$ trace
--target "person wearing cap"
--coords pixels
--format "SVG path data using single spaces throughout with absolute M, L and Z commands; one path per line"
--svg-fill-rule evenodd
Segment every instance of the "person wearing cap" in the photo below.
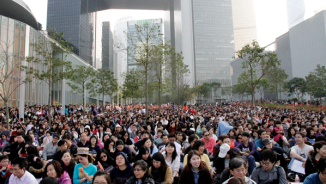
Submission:
M 54 134 L 53 137 L 52 142 L 47 143 L 44 148 L 43 151 L 42 155 L 44 160 L 46 160 L 53 159 L 54 155 L 55 154 L 58 147 L 59 134 L 58 136 L 58 134 Z
M 275 165 L 277 161 L 277 154 L 273 151 L 268 149 L 261 152 L 261 162 L 260 166 L 255 168 L 252 174 L 252 178 L 256 183 L 261 184 L 288 184 L 286 174 L 283 168 L 280 166 Z
M 97 170 L 96 166 L 92 164 L 92 163 L 94 159 L 89 152 L 89 148 L 83 147 L 85 148 L 78 148 L 77 151 L 77 156 L 79 163 L 75 166 L 74 170 L 73 179 L 73 183 L 76 184 L 85 184 L 92 183 L 93 177 Z

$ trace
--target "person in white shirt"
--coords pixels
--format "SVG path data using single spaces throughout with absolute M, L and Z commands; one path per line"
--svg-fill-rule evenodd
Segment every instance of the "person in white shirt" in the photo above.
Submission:
M 308 156 L 308 152 L 311 150 L 313 150 L 313 147 L 309 145 L 305 144 L 304 140 L 305 138 L 305 134 L 301 132 L 297 132 L 295 135 L 295 140 L 297 144 L 297 145 L 292 147 L 291 150 L 290 155 L 293 159 L 302 160 L 300 161 L 305 162 Z
M 32 174 L 27 171 L 26 170 L 26 159 L 24 158 L 19 157 L 14 159 L 13 160 L 11 164 L 12 164 L 11 170 L 10 170 L 12 174 L 9 179 L 9 183 L 12 184 L 38 184 L 37 180 L 36 179 Z

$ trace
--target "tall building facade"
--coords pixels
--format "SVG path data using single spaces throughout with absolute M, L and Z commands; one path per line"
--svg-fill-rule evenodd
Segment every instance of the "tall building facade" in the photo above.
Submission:
M 109 56 L 110 50 L 110 36 L 111 32 L 110 27 L 110 22 L 103 22 L 102 25 L 102 68 L 106 69 L 110 69 L 110 54 Z
M 289 29 L 298 24 L 304 21 L 306 9 L 305 4 L 305 0 L 286 0 L 287 12 L 288 23 L 288 27 Z
M 223 85 L 231 85 L 230 76 L 230 61 L 234 55 L 234 40 L 232 10 L 232 5 L 231 0 L 193 0 L 193 21 L 194 39 L 195 61 L 195 76 L 196 84 L 200 84 L 204 82 L 219 82 Z
M 241 50 L 243 46 L 244 46 L 250 43 L 254 40 L 257 40 L 257 33 L 256 20 L 255 11 L 254 0 L 232 0 L 232 9 L 233 19 L 234 39 L 235 51 Z

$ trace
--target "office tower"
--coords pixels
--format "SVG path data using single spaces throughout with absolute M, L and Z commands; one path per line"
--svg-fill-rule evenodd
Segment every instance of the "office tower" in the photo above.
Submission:
M 102 25 L 102 68 L 106 69 L 110 69 L 110 54 L 109 56 L 110 50 L 110 22 L 103 22 Z
M 254 40 L 257 40 L 257 31 L 256 22 L 255 11 L 254 0 L 232 0 L 233 25 L 234 31 L 234 39 L 235 51 L 241 50 L 243 46 L 244 46 L 250 43 Z
M 304 21 L 305 15 L 305 0 L 287 0 L 286 3 L 287 9 L 288 27 L 289 29 L 298 24 Z
M 195 57 L 195 74 L 196 84 L 200 84 L 204 82 L 219 82 L 223 85 L 230 85 L 230 61 L 234 55 L 233 31 L 232 10 L 232 5 L 231 0 L 193 0 L 193 15 L 194 35 Z

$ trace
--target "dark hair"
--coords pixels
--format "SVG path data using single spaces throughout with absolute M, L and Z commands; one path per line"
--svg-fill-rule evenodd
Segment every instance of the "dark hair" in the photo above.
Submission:
M 44 178 L 43 180 L 41 180 L 39 184 L 59 184 L 58 179 L 50 177 L 48 177 Z
M 115 166 L 116 164 L 116 158 L 120 155 L 125 159 L 125 163 L 127 166 L 128 167 L 127 163 L 128 161 L 126 158 L 125 154 L 123 152 L 119 152 L 115 154 L 114 161 Z
M 244 131 L 241 135 L 249 138 L 250 136 L 250 134 L 249 133 Z
M 44 174 L 46 175 L 48 166 L 51 165 L 53 165 L 54 168 L 56 173 L 57 173 L 58 178 L 62 177 L 61 176 L 64 172 L 64 171 L 60 163 L 61 162 L 59 162 L 55 160 L 52 161 L 48 163 L 47 164 L 45 168 Z
M 145 170 L 145 173 L 142 179 L 144 182 L 144 179 L 150 177 L 150 175 L 148 169 L 148 164 L 143 160 L 139 160 L 135 162 L 133 166 L 134 170 L 136 166 L 139 166 L 144 172 Z
M 12 160 L 11 165 L 18 165 L 20 169 L 26 168 L 26 159 L 25 158 L 17 157 Z
M 33 154 L 38 157 L 40 157 L 39 152 L 39 151 L 38 147 L 31 145 L 29 145 L 26 149 L 27 155 L 32 155 Z
M 257 130 L 259 131 L 257 132 L 260 138 L 261 138 L 261 134 L 264 132 L 266 132 L 266 130 L 264 129 L 259 129 L 261 130 Z
M 97 145 L 98 141 L 97 137 L 94 135 L 93 134 L 90 138 L 90 143 L 91 141 L 91 139 L 95 138 L 96 140 L 95 147 Z
M 325 144 L 326 146 L 326 142 L 324 141 L 318 141 L 320 142 L 315 142 L 313 146 L 315 154 L 317 154 L 317 149 L 321 149 Z
M 205 142 L 201 140 L 197 140 L 197 142 L 196 140 L 193 146 L 192 150 L 197 150 L 198 151 L 200 146 L 205 146 Z
M 271 163 L 275 163 L 277 160 L 277 154 L 273 151 L 269 149 L 265 149 L 267 150 L 263 150 L 260 155 L 261 159 L 261 161 L 265 161 L 270 160 Z
M 315 142 L 324 141 L 326 142 L 326 139 L 324 135 L 319 135 L 321 136 L 316 137 Z
M 64 145 L 66 142 L 67 141 L 61 140 L 58 142 L 58 147 Z
M 188 141 L 189 143 L 193 142 L 193 140 L 197 139 L 198 140 L 197 136 L 193 134 L 188 137 Z
M 192 167 L 192 166 L 190 162 L 191 158 L 195 155 L 199 156 L 200 157 L 201 157 L 199 152 L 196 150 L 190 150 L 187 157 L 187 163 L 186 167 L 190 170 Z
M 111 139 L 109 138 L 105 141 L 104 146 L 104 150 L 105 148 L 108 153 L 109 151 L 109 146 L 111 143 L 112 141 L 115 145 L 115 142 Z
M 94 182 L 96 177 L 100 176 L 104 176 L 107 183 L 107 184 L 111 184 L 110 176 L 105 172 L 101 170 L 99 170 L 94 174 L 93 181 Z
M 237 156 L 239 157 L 236 157 L 230 160 L 229 167 L 229 169 L 233 171 L 233 170 L 238 168 L 242 166 L 243 165 L 244 165 L 246 169 L 248 166 L 247 159 L 246 161 L 243 157 Z
M 168 136 L 168 138 L 176 138 L 175 133 L 169 133 Z
M 146 154 L 147 151 L 149 154 L 149 150 L 144 146 L 140 146 L 142 147 L 139 147 L 139 150 L 137 155 L 136 155 L 134 160 L 141 160 L 142 159 L 142 155 Z M 152 159 L 150 153 L 148 159 L 152 160 L 150 159 Z
M 5 159 L 9 159 L 10 158 L 6 155 L 1 155 L 0 158 L 0 162 Z
M 281 122 L 279 121 L 275 121 L 275 126 L 277 124 L 281 124 Z
M 148 139 L 149 140 L 151 141 L 151 146 L 150 149 L 152 154 L 154 148 L 153 143 L 151 140 L 150 138 L 145 138 L 143 139 L 142 140 L 142 145 L 146 146 L 145 145 L 145 143 Z
M 103 153 L 107 155 L 107 159 L 109 159 L 109 155 L 107 151 L 103 148 L 104 149 L 99 150 L 97 153 L 96 160 L 99 161 L 101 160 L 101 154 Z
M 92 156 L 85 154 L 79 154 L 79 156 L 86 157 L 88 158 L 88 162 L 91 163 L 93 163 L 93 159 Z
M 300 132 L 296 132 L 295 135 L 299 134 L 300 136 L 301 134 L 302 138 L 305 138 L 306 136 L 304 133 Z
M 68 134 L 66 134 L 62 136 L 62 140 L 67 139 L 68 140 L 72 140 L 72 137 L 70 133 Z
M 231 178 L 230 181 L 229 179 L 227 184 L 246 184 L 245 180 L 244 180 L 241 178 L 236 178 L 235 177 Z
M 176 149 L 177 151 L 175 144 L 173 142 L 169 142 L 165 145 L 165 149 L 167 146 L 171 146 L 174 147 L 174 150 L 172 154 L 172 158 L 171 163 L 174 161 L 177 156 L 177 152 Z M 164 153 L 167 155 L 167 152 Z
M 318 162 L 316 167 L 319 172 L 323 172 L 325 170 L 326 166 L 326 158 L 324 157 L 320 158 L 320 160 Z
M 229 135 L 225 134 L 223 134 L 219 136 L 218 139 L 219 140 L 221 140 L 223 142 L 224 139 L 229 138 Z
M 154 154 L 152 158 L 154 160 L 161 162 L 161 166 L 158 170 L 160 174 L 161 178 L 165 179 L 163 178 L 165 178 L 166 171 L 168 167 L 165 160 L 164 156 L 159 152 L 158 152 Z M 152 167 L 154 168 L 152 168 L 152 173 L 150 173 L 153 177 L 154 181 L 157 181 L 158 177 L 157 179 L 155 175 L 153 175 L 153 170 L 157 168 Z

